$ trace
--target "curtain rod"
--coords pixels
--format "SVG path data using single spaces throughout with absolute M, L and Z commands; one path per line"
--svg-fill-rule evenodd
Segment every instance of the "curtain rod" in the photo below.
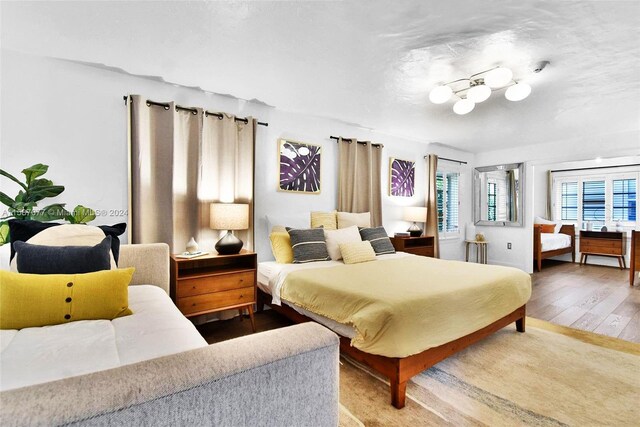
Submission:
M 549 172 L 554 173 L 558 172 L 575 171 L 592 170 L 605 169 L 618 168 L 623 167 L 627 167 L 640 166 L 640 164 L 629 164 L 627 165 L 623 165 L 603 166 L 599 167 L 581 168 L 566 169 L 558 170 L 552 170 Z
M 337 141 L 335 142 L 339 142 L 340 139 L 351 141 L 355 141 L 354 140 L 359 144 L 364 144 L 362 145 L 369 143 L 369 141 L 361 141 L 353 139 L 347 138 L 338 137 L 334 136 L 330 136 L 330 139 L 333 139 Z M 370 144 L 374 147 L 379 148 L 385 147 L 381 144 L 372 144 L 374 143 Z
M 171 104 L 157 102 L 150 100 L 146 101 L 147 106 L 157 106 L 162 107 L 166 110 L 169 110 Z M 198 113 L 198 109 L 189 107 L 184 107 L 179 105 L 175 105 L 175 109 L 178 111 L 188 111 L 195 115 L 199 114 Z M 205 117 L 214 116 L 220 119 L 224 117 L 222 113 L 214 113 L 204 110 Z M 235 117 L 234 121 L 248 123 L 248 119 L 246 118 Z M 268 122 L 262 122 L 258 121 L 257 125 L 268 126 Z M 125 95 L 123 98 L 126 106 L 129 96 Z
M 459 160 L 446 158 L 442 157 L 438 157 L 438 160 L 441 160 L 453 162 L 461 164 L 465 164 L 466 166 L 467 162 L 465 161 L 461 161 Z M 428 156 L 424 156 L 425 160 Z

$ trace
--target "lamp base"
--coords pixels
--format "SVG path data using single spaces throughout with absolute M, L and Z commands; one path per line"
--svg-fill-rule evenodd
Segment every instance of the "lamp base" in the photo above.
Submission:
M 419 228 L 415 222 L 414 222 L 412 226 L 407 230 L 410 234 L 411 237 L 420 237 L 422 234 L 423 230 Z
M 238 254 L 243 246 L 243 242 L 238 238 L 229 230 L 225 236 L 224 236 L 216 243 L 215 248 L 218 254 L 225 255 Z

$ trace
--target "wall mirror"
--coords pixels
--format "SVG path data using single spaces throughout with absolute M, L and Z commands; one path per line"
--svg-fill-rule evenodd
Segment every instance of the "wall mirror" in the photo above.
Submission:
M 524 180 L 524 163 L 513 163 L 474 168 L 474 221 L 476 225 L 509 226 L 523 226 L 524 206 L 523 198 Z

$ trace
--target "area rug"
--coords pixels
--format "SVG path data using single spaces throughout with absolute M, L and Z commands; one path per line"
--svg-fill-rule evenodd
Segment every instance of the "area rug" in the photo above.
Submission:
M 341 358 L 340 377 L 340 426 L 424 426 L 439 425 L 474 426 L 478 425 L 503 426 L 562 426 L 566 425 L 587 426 L 603 425 L 624 426 L 638 425 L 640 418 L 640 345 L 591 333 L 555 325 L 535 319 L 527 318 L 527 333 L 516 333 L 515 327 L 508 327 L 455 355 L 414 377 L 407 386 L 407 401 L 405 409 L 397 410 L 391 406 L 387 380 L 351 359 Z

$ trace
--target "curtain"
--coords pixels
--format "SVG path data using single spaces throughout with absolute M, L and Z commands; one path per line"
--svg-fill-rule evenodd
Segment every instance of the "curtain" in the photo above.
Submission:
M 145 99 L 133 94 L 128 105 L 129 119 L 130 169 L 130 243 L 164 242 L 169 244 L 172 252 L 183 252 L 190 237 L 195 237 L 202 251 L 212 251 L 221 231 L 209 229 L 209 203 L 215 202 L 249 203 L 250 229 L 236 232 L 247 249 L 253 249 L 253 213 L 255 120 L 248 117 L 248 123 L 236 122 L 234 116 L 223 114 L 221 119 L 213 115 L 205 117 L 201 108 L 193 111 L 177 110 L 172 102 L 164 106 L 148 105 Z
M 382 145 L 374 145 L 369 142 L 359 143 L 354 139 L 347 139 L 339 138 L 339 166 L 338 211 L 358 213 L 371 212 L 371 223 L 373 227 L 382 225 L 382 200 L 381 177 Z
M 507 178 L 508 188 L 509 194 L 507 199 L 509 206 L 509 214 L 508 221 L 518 221 L 517 200 L 517 192 L 515 172 L 514 170 L 507 170 Z
M 553 194 L 553 178 L 552 171 L 548 169 L 547 174 L 547 185 L 546 208 L 546 218 L 549 220 L 554 220 L 552 200 Z
M 437 199 L 437 170 L 438 156 L 430 154 L 426 156 L 426 169 L 427 177 L 425 201 L 425 205 L 427 209 L 427 217 L 426 217 L 424 234 L 434 236 L 434 257 L 439 258 L 438 218 Z

